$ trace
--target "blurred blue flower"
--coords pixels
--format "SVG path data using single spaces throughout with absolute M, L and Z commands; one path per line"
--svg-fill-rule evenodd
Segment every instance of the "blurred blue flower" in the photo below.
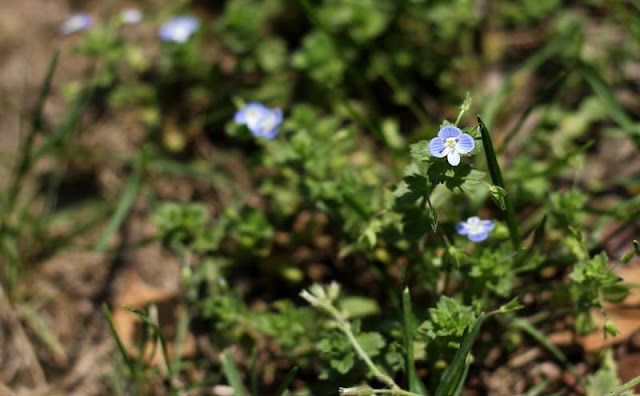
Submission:
M 185 43 L 198 28 L 199 28 L 200 24 L 199 20 L 191 16 L 178 16 L 172 18 L 166 22 L 159 28 L 158 35 L 161 40 L 170 42 Z
M 487 239 L 489 232 L 493 230 L 495 226 L 494 222 L 490 220 L 483 220 L 476 216 L 468 218 L 465 222 L 458 222 L 456 225 L 456 230 L 459 234 L 463 235 L 467 235 L 470 240 L 474 242 L 479 242 Z
M 60 32 L 65 35 L 85 30 L 89 28 L 92 24 L 92 18 L 89 14 L 85 13 L 76 13 L 64 22 L 60 28 Z
M 278 134 L 278 126 L 282 123 L 283 117 L 281 109 L 277 108 L 272 109 L 265 106 L 263 104 L 254 102 L 248 104 L 243 108 L 235 113 L 234 118 L 234 122 L 242 125 L 246 125 L 251 132 L 256 137 L 262 137 L 266 139 L 272 139 Z
M 429 150 L 432 155 L 439 158 L 447 157 L 448 162 L 453 166 L 457 166 L 460 162 L 460 154 L 466 154 L 472 151 L 475 146 L 475 140 L 468 134 L 464 133 L 457 127 L 450 125 L 442 128 L 438 131 L 438 136 L 431 140 L 429 144 Z
M 122 22 L 122 23 L 127 24 L 136 24 L 141 22 L 143 17 L 143 16 L 142 12 L 138 9 L 132 8 L 127 8 L 129 9 L 124 9 L 120 14 Z

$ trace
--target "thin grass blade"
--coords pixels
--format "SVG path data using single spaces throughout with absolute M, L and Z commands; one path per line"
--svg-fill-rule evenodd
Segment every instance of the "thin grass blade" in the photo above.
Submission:
M 283 396 L 287 390 L 288 387 L 293 380 L 297 374 L 298 370 L 298 367 L 294 367 L 287 375 L 277 390 L 275 394 L 275 396 Z
M 510 319 L 514 326 L 522 330 L 533 338 L 543 346 L 557 358 L 565 367 L 569 366 L 568 360 L 562 351 L 554 344 L 541 332 L 536 328 L 528 322 L 520 318 L 512 317 Z
M 618 101 L 604 79 L 595 67 L 585 62 L 580 62 L 579 67 L 582 74 L 595 93 L 600 97 L 606 107 L 609 114 L 613 120 L 629 134 L 633 137 L 637 144 L 640 145 L 640 127 L 636 126 L 623 107 Z
M 403 335 L 406 352 L 406 365 L 407 379 L 410 391 L 421 394 L 426 395 L 427 393 L 426 389 L 416 374 L 414 359 L 413 334 L 414 326 L 414 316 L 412 310 L 410 291 L 407 282 L 407 264 L 402 269 L 402 299 L 403 321 Z
M 471 328 L 467 327 L 463 336 L 463 340 L 451 363 L 445 370 L 441 377 L 441 381 L 435 392 L 435 396 L 449 396 L 455 391 L 464 374 L 467 356 L 470 352 L 484 320 L 489 316 L 485 314 L 481 314 L 476 320 L 474 324 Z
M 480 129 L 484 149 L 488 168 L 492 179 L 492 183 L 508 191 L 505 186 L 502 175 L 493 146 L 492 140 L 489 131 L 478 114 L 477 118 Z M 519 232 L 514 209 L 509 194 L 504 199 L 507 225 L 509 230 L 510 238 L 514 249 L 518 249 L 521 243 Z
M 133 363 L 129 357 L 125 347 L 116 330 L 111 313 L 106 303 L 102 303 L 102 309 L 103 313 L 106 318 L 109 325 L 110 330 L 116 342 L 118 349 L 130 372 L 131 377 L 134 378 L 136 373 Z
M 142 182 L 145 167 L 148 161 L 148 156 L 146 150 L 143 149 L 133 173 L 129 178 L 126 184 L 125 188 L 118 205 L 114 213 L 102 234 L 95 247 L 93 252 L 102 253 L 106 249 L 108 241 L 111 237 L 119 228 L 122 223 L 125 219 L 137 195 L 138 190 Z
M 234 390 L 234 396 L 245 396 L 244 387 L 240 378 L 239 373 L 237 367 L 230 354 L 228 350 L 220 354 L 220 358 L 223 370 L 229 384 Z
M 29 305 L 25 304 L 20 304 L 19 307 L 20 316 L 25 319 L 31 329 L 33 330 L 35 335 L 44 343 L 56 360 L 61 361 L 66 361 L 67 356 L 61 343 L 58 338 L 51 329 L 47 323 L 39 316 L 38 312 Z
M 157 324 L 152 321 L 144 312 L 125 306 L 124 308 L 138 317 L 151 327 L 155 334 L 158 338 L 160 342 L 162 351 L 166 364 L 170 379 L 174 378 L 172 365 L 170 363 L 166 340 Z

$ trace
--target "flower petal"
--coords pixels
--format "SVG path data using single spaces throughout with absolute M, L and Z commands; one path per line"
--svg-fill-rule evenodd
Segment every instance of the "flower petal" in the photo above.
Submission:
M 447 158 L 447 159 L 450 164 L 450 165 L 455 166 L 459 165 L 460 161 L 460 155 L 457 151 L 453 150 L 452 150 L 448 153 Z
M 491 231 L 495 228 L 495 224 L 493 221 L 489 220 L 482 220 L 481 223 L 483 229 L 487 232 Z
M 272 130 L 264 132 L 262 136 L 264 138 L 268 140 L 270 140 L 276 137 L 278 133 L 278 127 L 276 127 L 272 129 Z
M 468 233 L 468 229 L 465 222 L 457 222 L 455 226 L 457 233 L 461 235 L 467 235 Z
M 431 155 L 440 158 L 445 157 L 450 151 L 448 147 L 446 147 L 444 140 L 439 137 L 434 137 L 429 143 L 429 151 Z
M 463 133 L 459 136 L 459 139 L 456 146 L 456 151 L 461 154 L 466 154 L 472 151 L 475 147 L 475 141 L 469 134 Z
M 438 137 L 439 137 L 444 140 L 448 138 L 461 136 L 461 130 L 455 126 L 449 125 L 442 128 L 438 131 Z
M 246 122 L 246 107 L 242 109 L 237 111 L 234 115 L 234 122 L 238 124 L 245 124 Z
M 480 242 L 485 240 L 488 236 L 488 232 L 480 232 L 482 233 L 469 234 L 468 236 L 469 240 L 473 241 L 474 242 Z

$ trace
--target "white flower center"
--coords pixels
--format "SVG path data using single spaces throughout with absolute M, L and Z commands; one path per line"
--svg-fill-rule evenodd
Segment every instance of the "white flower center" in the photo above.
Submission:
M 270 114 L 263 118 L 262 121 L 262 127 L 265 131 L 266 132 L 270 131 L 275 127 L 276 123 L 276 119 L 274 114 L 270 113 Z
M 179 41 L 185 41 L 190 35 L 191 34 L 190 29 L 187 25 L 183 24 L 179 24 L 174 27 L 174 29 L 173 34 L 175 39 Z
M 467 220 L 466 226 L 468 230 L 469 234 L 477 234 L 481 233 L 485 231 L 479 218 L 471 218 Z
M 445 140 L 445 146 L 451 149 L 457 148 L 456 147 L 459 141 L 459 138 L 454 137 L 450 137 Z

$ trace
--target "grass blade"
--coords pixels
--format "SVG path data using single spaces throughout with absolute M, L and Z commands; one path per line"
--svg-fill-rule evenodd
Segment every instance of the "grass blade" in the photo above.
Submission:
M 236 366 L 228 350 L 220 355 L 221 362 L 223 370 L 229 384 L 234 390 L 234 396 L 245 396 L 244 387 L 241 380 Z
M 46 139 L 37 149 L 30 158 L 30 162 L 33 163 L 48 153 L 67 138 L 76 127 L 77 126 L 84 111 L 90 102 L 93 94 L 93 89 L 87 88 L 77 97 L 72 106 L 70 111 L 60 125 L 51 132 Z
M 612 119 L 630 134 L 631 134 L 638 145 L 640 145 L 640 128 L 635 125 L 622 106 L 617 100 L 606 82 L 596 68 L 589 64 L 581 61 L 579 68 L 582 74 L 595 93 L 600 97 L 608 112 Z
M 294 367 L 287 375 L 279 387 L 275 394 L 275 396 L 283 396 L 287 390 L 288 387 L 295 377 L 298 371 L 298 367 Z
M 116 342 L 118 348 L 130 372 L 131 378 L 135 378 L 136 374 L 136 371 L 130 358 L 129 357 L 125 347 L 116 330 L 111 313 L 106 303 L 102 303 L 102 311 L 106 318 L 109 325 L 110 330 Z
M 521 396 L 536 396 L 543 392 L 549 384 L 549 380 L 547 379 L 536 385 L 530 389 L 525 393 Z
M 61 343 L 48 324 L 41 318 L 36 310 L 29 305 L 25 304 L 21 304 L 18 306 L 22 319 L 23 317 L 34 333 L 46 346 L 54 357 L 59 362 L 63 362 L 67 360 L 67 356 Z
M 404 265 L 402 269 L 402 298 L 403 320 L 403 335 L 406 352 L 406 368 L 409 391 L 421 394 L 427 394 L 424 386 L 421 382 L 416 373 L 414 361 L 413 333 L 414 327 L 414 316 L 412 310 L 410 291 L 406 281 L 407 269 L 407 265 Z
M 559 348 L 548 339 L 545 335 L 532 325 L 528 322 L 520 318 L 512 317 L 510 319 L 514 326 L 522 330 L 533 338 L 537 341 L 556 357 L 565 367 L 569 366 L 568 360 Z
M 452 396 L 460 396 L 462 392 L 464 389 L 464 384 L 466 381 L 471 363 L 467 362 L 465 365 L 463 373 L 454 392 Z
M 492 140 L 488 130 L 481 118 L 477 116 L 488 168 L 494 185 L 501 187 L 506 190 L 501 172 L 493 146 Z M 520 236 L 513 206 L 509 195 L 505 196 L 506 220 L 512 244 L 514 249 L 517 250 L 520 245 Z
M 441 381 L 435 392 L 435 396 L 449 396 L 456 389 L 464 374 L 467 357 L 474 343 L 482 324 L 489 315 L 481 314 L 476 320 L 474 324 L 471 328 L 467 327 L 463 336 L 463 340 L 451 363 L 445 370 L 441 377 Z
M 23 177 L 27 174 L 33 162 L 31 156 L 33 146 L 37 132 L 42 129 L 42 114 L 45 101 L 50 91 L 52 78 L 58 63 L 59 54 L 59 50 L 56 50 L 53 55 L 49 64 L 46 75 L 40 90 L 37 103 L 32 112 L 32 123 L 31 128 L 21 148 L 20 158 L 18 159 L 11 187 L 9 189 L 7 204 L 8 212 L 12 209 L 18 194 Z
M 498 148 L 498 152 L 503 152 L 511 140 L 515 137 L 530 114 L 535 108 L 544 103 L 550 103 L 550 98 L 554 98 L 561 90 L 557 88 L 565 81 L 568 74 L 566 71 L 562 71 L 557 74 L 555 78 L 544 87 L 542 89 L 536 96 L 533 102 L 527 107 L 518 120 L 518 121 L 505 136 Z
M 172 365 L 171 365 L 168 353 L 167 344 L 165 339 L 157 324 L 152 321 L 146 314 L 138 310 L 125 306 L 124 308 L 138 317 L 145 323 L 150 326 L 154 333 L 159 339 L 169 375 L 169 384 L 172 386 L 173 381 L 171 380 L 174 378 Z
M 111 237 L 118 229 L 124 220 L 137 195 L 138 190 L 141 184 L 145 168 L 148 161 L 148 156 L 146 151 L 144 148 L 136 164 L 133 174 L 129 177 L 119 203 L 114 213 L 102 234 L 94 249 L 94 252 L 101 253 L 105 250 L 108 242 Z

